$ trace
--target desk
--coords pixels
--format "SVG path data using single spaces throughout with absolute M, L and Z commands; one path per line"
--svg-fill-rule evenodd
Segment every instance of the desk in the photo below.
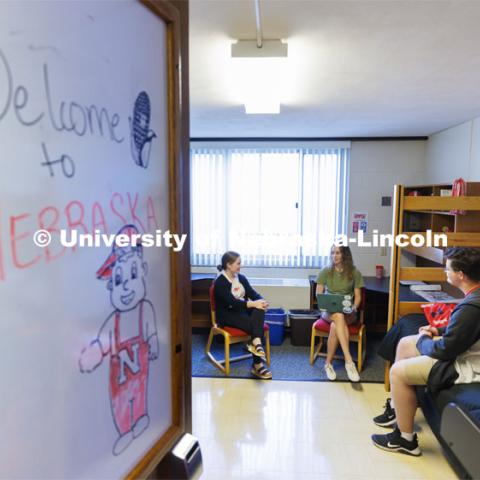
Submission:
M 191 273 L 191 301 L 192 323 L 192 328 L 208 328 L 211 326 L 210 313 L 209 289 L 213 281 L 216 277 L 216 273 Z
M 368 331 L 375 332 L 381 332 L 385 333 L 387 329 L 388 315 L 389 285 L 389 277 L 378 279 L 375 277 L 364 277 L 366 292 L 365 323 Z
M 389 277 L 385 277 L 381 279 L 374 277 L 364 277 L 364 281 L 367 291 L 377 292 L 378 293 L 389 294 Z M 410 286 L 400 285 L 400 301 L 424 301 L 426 300 L 411 291 L 409 287 Z

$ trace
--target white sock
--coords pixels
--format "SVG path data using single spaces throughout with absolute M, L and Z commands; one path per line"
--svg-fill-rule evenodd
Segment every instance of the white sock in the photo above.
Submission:
M 401 437 L 407 440 L 408 441 L 413 441 L 414 435 L 413 433 L 409 433 L 401 432 Z
M 394 409 L 394 403 L 393 398 L 391 398 L 390 403 L 391 408 Z

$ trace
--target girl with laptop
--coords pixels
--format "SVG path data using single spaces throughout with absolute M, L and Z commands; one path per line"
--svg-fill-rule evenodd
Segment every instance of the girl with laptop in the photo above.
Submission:
M 356 367 L 349 350 L 349 335 L 348 326 L 357 322 L 357 311 L 361 303 L 361 289 L 364 285 L 363 279 L 358 269 L 354 266 L 351 251 L 348 246 L 333 246 L 331 250 L 331 266 L 322 269 L 317 278 L 317 294 L 329 293 L 333 294 L 348 295 L 353 299 L 353 306 L 341 312 L 330 313 L 322 311 L 322 318 L 331 324 L 327 345 L 327 355 L 324 368 L 328 379 L 332 381 L 336 379 L 336 374 L 332 364 L 332 361 L 339 344 L 343 352 L 345 360 L 345 367 L 349 381 L 358 382 L 360 378 Z

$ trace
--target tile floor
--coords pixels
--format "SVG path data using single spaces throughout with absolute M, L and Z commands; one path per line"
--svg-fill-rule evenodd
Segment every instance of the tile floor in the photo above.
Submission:
M 381 451 L 372 445 L 369 435 L 387 431 L 372 424 L 371 418 L 381 412 L 385 399 L 384 387 L 380 384 L 361 384 L 316 382 L 262 381 L 243 379 L 193 378 L 193 434 L 199 439 L 203 457 L 203 474 L 201 478 L 205 480 L 256 479 L 347 480 L 428 479 L 445 480 L 458 478 L 444 458 L 439 445 L 420 412 L 416 414 L 416 424 L 423 455 L 417 458 Z

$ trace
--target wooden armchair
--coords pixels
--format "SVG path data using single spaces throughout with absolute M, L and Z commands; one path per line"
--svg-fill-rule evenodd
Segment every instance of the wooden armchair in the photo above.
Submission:
M 249 358 L 253 355 L 250 353 L 233 357 L 230 357 L 230 345 L 238 343 L 247 342 L 251 340 L 251 336 L 242 330 L 231 327 L 219 327 L 216 321 L 216 315 L 214 289 L 213 283 L 209 290 L 211 320 L 212 324 L 205 351 L 210 360 L 223 372 L 228 376 L 230 372 L 230 363 Z M 225 350 L 224 360 L 219 360 L 215 358 L 211 351 L 212 342 L 215 335 L 222 335 L 224 339 L 224 352 Z M 270 366 L 270 340 L 268 324 L 264 323 L 264 328 L 266 363 Z

